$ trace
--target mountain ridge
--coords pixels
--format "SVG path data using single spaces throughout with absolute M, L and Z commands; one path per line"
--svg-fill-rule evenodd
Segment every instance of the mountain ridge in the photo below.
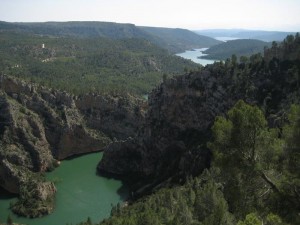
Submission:
M 210 48 L 204 51 L 203 53 L 209 55 L 203 56 L 200 58 L 211 59 L 215 59 L 224 60 L 231 57 L 232 55 L 236 55 L 237 57 L 244 56 L 250 56 L 254 54 L 261 53 L 263 53 L 265 47 L 270 47 L 271 43 L 253 39 L 239 39 L 235 40 L 230 40 L 226 42 L 213 46 Z
M 101 22 L 90 21 L 80 22 L 76 21 L 66 22 L 59 22 L 13 23 L 0 21 L 0 30 L 14 30 L 20 32 L 27 32 L 39 35 L 66 36 L 73 36 L 81 38 L 96 37 L 105 37 L 114 39 L 135 38 L 140 38 L 148 40 L 155 44 L 159 45 L 161 47 L 166 49 L 172 53 L 176 53 L 181 52 L 190 48 L 207 47 L 219 43 L 219 41 L 206 37 L 196 36 L 194 32 L 185 29 L 163 28 L 159 28 L 151 27 L 152 32 L 147 31 L 148 28 L 144 27 L 140 27 L 133 24 L 127 23 Z M 163 31 L 166 35 L 156 32 L 159 31 Z M 157 30 L 156 31 L 153 36 L 153 30 Z M 177 43 L 179 39 L 182 43 Z M 181 36 L 185 36 L 184 40 Z M 167 44 L 171 42 L 171 46 Z
M 184 51 L 190 49 L 209 47 L 213 46 L 217 44 L 222 43 L 221 42 L 209 37 L 203 35 L 199 35 L 192 32 L 192 34 L 190 30 L 178 28 L 167 28 L 153 27 L 139 26 L 140 28 L 146 32 L 163 40 L 165 40 L 164 42 L 159 45 L 166 45 L 171 47 L 169 48 L 174 48 L 174 52 L 178 46 L 178 44 L 181 51 Z M 189 43 L 187 44 L 184 43 Z
M 276 31 L 255 30 L 241 29 L 206 29 L 202 30 L 193 30 L 198 34 L 200 34 L 215 38 L 216 37 L 231 37 L 245 39 L 257 39 L 263 41 L 269 42 L 276 41 L 282 41 L 287 37 L 285 36 L 293 34 L 292 35 L 296 34 L 296 32 Z

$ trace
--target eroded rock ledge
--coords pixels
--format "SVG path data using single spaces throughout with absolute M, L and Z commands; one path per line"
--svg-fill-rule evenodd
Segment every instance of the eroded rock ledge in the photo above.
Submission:
M 36 175 L 42 172 L 53 169 L 56 165 L 57 161 L 74 155 L 92 152 L 101 150 L 109 144 L 113 138 L 120 139 L 124 139 L 131 136 L 135 136 L 138 128 L 143 121 L 145 108 L 145 103 L 141 100 L 129 95 L 125 96 L 104 96 L 93 94 L 88 94 L 80 96 L 75 96 L 61 91 L 57 91 L 23 81 L 2 75 L 0 77 L 0 185 L 7 190 L 13 193 L 21 193 L 21 188 L 36 180 Z M 38 187 L 36 193 L 43 193 L 43 188 L 50 196 L 54 196 L 55 188 L 48 188 L 51 184 L 41 183 L 35 187 Z M 52 210 L 44 210 L 45 214 Z M 36 197 L 42 201 L 43 198 Z
M 211 155 L 205 144 L 209 135 L 209 129 L 214 120 L 217 115 L 221 115 L 229 109 L 234 103 L 238 96 L 232 98 L 224 87 L 223 81 L 219 80 L 208 71 L 204 70 L 203 71 L 176 77 L 167 80 L 154 90 L 152 92 L 149 97 L 149 108 L 145 120 L 145 126 L 139 133 L 137 137 L 118 142 L 112 143 L 105 149 L 103 157 L 98 166 L 99 173 L 106 173 L 123 177 L 131 180 L 135 177 L 138 182 L 144 180 L 141 185 L 137 185 L 137 189 L 144 192 L 147 188 L 151 189 L 168 179 L 179 175 L 183 178 L 185 173 L 188 175 L 200 173 L 205 168 L 209 165 Z

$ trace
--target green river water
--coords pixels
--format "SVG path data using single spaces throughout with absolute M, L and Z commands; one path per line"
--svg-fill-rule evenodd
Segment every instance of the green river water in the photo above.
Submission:
M 1 189 L 0 192 L 0 222 L 6 222 L 7 216 L 10 214 L 14 222 L 17 222 L 29 225 L 57 225 L 76 224 L 83 221 L 86 221 L 89 216 L 92 220 L 92 222 L 99 222 L 110 215 L 111 207 L 122 201 L 126 198 L 128 193 L 127 189 L 123 186 L 121 181 L 101 177 L 96 174 L 96 167 L 101 158 L 103 153 L 93 153 L 62 161 L 60 166 L 54 171 L 46 175 L 48 180 L 56 181 L 57 192 L 56 197 L 56 207 L 53 213 L 41 218 L 31 219 L 15 216 L 9 209 L 10 202 L 16 200 L 16 196 L 9 194 Z

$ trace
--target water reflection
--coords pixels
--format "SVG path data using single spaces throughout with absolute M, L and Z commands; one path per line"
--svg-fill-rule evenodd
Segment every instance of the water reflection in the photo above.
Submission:
M 203 59 L 199 57 L 207 55 L 201 52 L 205 51 L 209 48 L 202 48 L 200 49 L 196 49 L 190 50 L 184 51 L 186 52 L 175 54 L 178 56 L 185 58 L 185 59 L 189 59 L 196 63 L 201 64 L 203 66 L 207 65 L 208 64 L 212 64 L 216 61 L 218 61 L 219 60 L 215 60 Z

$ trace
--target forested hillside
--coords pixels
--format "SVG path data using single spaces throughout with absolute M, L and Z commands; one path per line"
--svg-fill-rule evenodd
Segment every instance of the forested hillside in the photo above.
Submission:
M 194 48 L 209 47 L 221 42 L 212 38 L 195 34 L 194 32 L 184 29 L 161 28 L 149 27 L 139 27 L 132 24 L 124 24 L 108 22 L 57 22 L 35 23 L 9 23 L 0 21 L 0 31 L 12 31 L 31 34 L 47 36 L 62 37 L 91 38 L 125 39 L 131 38 L 148 40 L 153 44 L 160 46 L 162 48 L 166 49 L 171 53 L 175 53 L 182 52 L 188 49 Z
M 300 167 L 300 87 L 300 38 L 298 33 L 296 36 L 289 36 L 280 44 L 266 50 L 263 58 L 259 53 L 240 63 L 234 58 L 207 66 L 199 70 L 167 80 L 152 92 L 149 98 L 149 108 L 144 127 L 137 137 L 126 141 L 113 143 L 105 150 L 103 160 L 99 163 L 98 170 L 122 176 L 131 182 L 134 198 L 142 196 L 146 193 L 154 193 L 128 206 L 122 205 L 113 208 L 111 217 L 99 224 L 201 224 L 210 225 L 219 224 L 258 225 L 263 224 L 274 225 L 299 224 L 300 197 Z
M 145 38 L 149 36 L 145 33 L 132 24 L 125 24 L 109 22 L 64 22 L 28 23 L 11 23 L 2 21 L 0 24 L 0 30 L 11 31 L 25 32 L 31 34 L 61 37 L 69 37 L 92 38 L 99 37 L 116 39 L 135 38 Z
M 250 39 L 240 39 L 236 40 L 232 40 L 213 46 L 202 53 L 209 55 L 203 56 L 201 58 L 211 59 L 215 59 L 224 60 L 231 57 L 232 55 L 236 55 L 239 59 L 240 56 L 246 56 L 248 57 L 254 54 L 259 53 L 263 53 L 265 47 L 270 47 L 271 43 Z
M 170 55 L 167 51 L 158 47 L 147 40 L 131 38 L 127 39 L 87 38 L 56 37 L 42 36 L 16 32 L 3 32 L 0 33 L 0 67 L 1 73 L 22 78 L 26 80 L 36 82 L 57 89 L 65 90 L 69 92 L 77 94 L 91 92 L 98 92 L 102 93 L 113 92 L 121 93 L 126 92 L 142 95 L 147 93 L 162 81 L 164 74 L 174 75 L 182 73 L 187 68 L 195 69 L 198 65 L 182 58 Z
M 150 34 L 155 37 L 158 37 L 157 41 L 158 45 L 164 47 L 168 49 L 172 52 L 178 53 L 179 52 L 183 52 L 186 50 L 198 48 L 207 48 L 221 43 L 221 41 L 216 40 L 210 37 L 205 36 L 196 34 L 188 30 L 184 29 L 159 28 L 153 27 L 140 27 L 142 30 Z
M 37 217 L 51 213 L 54 209 L 56 187 L 52 182 L 47 182 L 41 175 L 57 166 L 60 160 L 78 154 L 104 149 L 103 157 L 97 167 L 97 172 L 102 175 L 120 178 L 130 187 L 130 199 L 112 208 L 111 217 L 103 221 L 92 221 L 88 219 L 80 225 L 100 224 L 105 225 L 171 224 L 198 225 L 300 225 L 300 34 L 287 36 L 282 43 L 273 42 L 270 48 L 240 60 L 235 56 L 202 68 L 189 61 L 170 55 L 167 49 L 162 49 L 155 44 L 170 34 L 164 30 L 152 30 L 151 40 L 143 38 L 149 35 L 132 25 L 125 26 L 118 24 L 106 27 L 107 23 L 74 23 L 62 23 L 43 24 L 0 23 L 0 137 L 0 166 L 1 186 L 13 193 L 19 194 L 19 201 L 11 205 L 13 211 L 24 216 Z M 143 101 L 131 94 L 141 95 L 149 94 L 148 102 Z M 117 32 L 120 36 L 114 39 L 108 36 Z M 171 35 L 163 40 L 178 40 Z M 83 36 L 76 36 L 83 31 Z

